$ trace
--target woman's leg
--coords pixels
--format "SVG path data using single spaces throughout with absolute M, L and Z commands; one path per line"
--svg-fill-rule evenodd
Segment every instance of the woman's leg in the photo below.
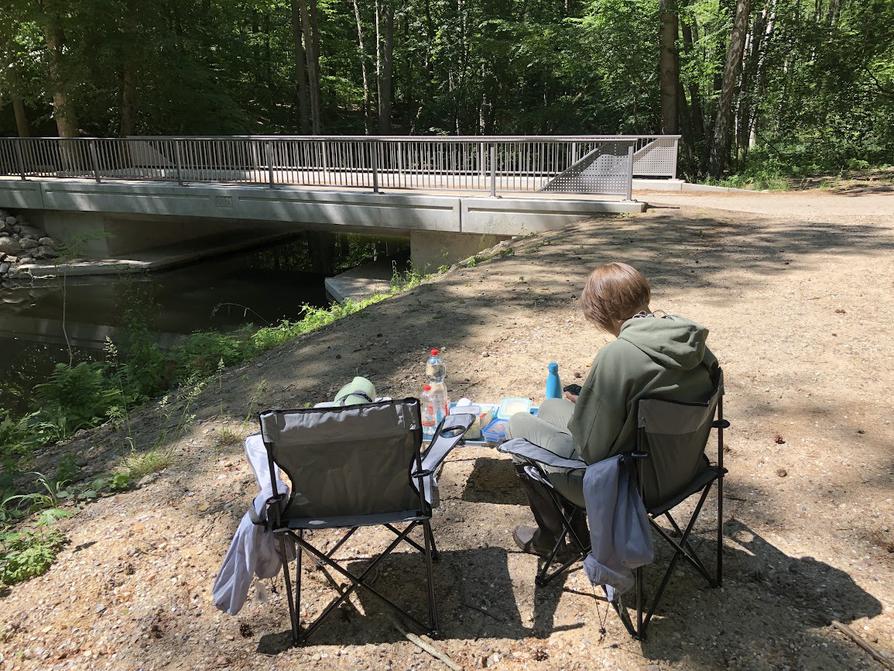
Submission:
M 567 428 L 567 423 L 573 411 L 573 404 L 562 399 L 554 399 L 544 403 L 537 417 L 526 413 L 518 413 L 510 419 L 509 433 L 514 438 L 521 438 L 561 456 L 568 457 L 577 456 L 572 437 Z M 516 459 L 516 469 L 536 522 L 539 529 L 534 530 L 524 527 L 517 528 L 514 535 L 519 545 L 527 551 L 533 551 L 538 554 L 545 554 L 551 551 L 563 531 L 561 512 L 557 510 L 545 485 L 529 476 L 525 471 L 522 463 Z

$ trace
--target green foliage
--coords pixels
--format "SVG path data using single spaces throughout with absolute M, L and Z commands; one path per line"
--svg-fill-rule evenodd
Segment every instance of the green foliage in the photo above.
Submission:
M 35 390 L 40 406 L 38 417 L 38 426 L 44 428 L 50 435 L 59 439 L 69 436 L 76 430 L 94 425 L 106 417 L 110 408 L 114 406 L 120 397 L 119 391 L 108 384 L 105 364 L 98 362 L 82 362 L 75 365 L 57 364 L 49 380 L 36 386 Z
M 242 435 L 238 432 L 229 427 L 225 426 L 216 431 L 212 439 L 212 443 L 214 447 L 221 448 L 232 446 L 240 443 L 242 439 Z
M 145 452 L 133 452 L 122 460 L 120 473 L 126 473 L 126 483 L 137 482 L 147 475 L 158 472 L 167 468 L 174 463 L 174 455 L 170 449 L 153 449 Z M 113 480 L 114 488 L 123 488 L 124 478 L 117 481 Z
M 387 294 L 377 294 L 359 301 L 349 299 L 340 304 L 334 303 L 327 308 L 320 308 L 308 305 L 303 305 L 303 315 L 299 321 L 293 321 L 285 320 L 274 326 L 262 328 L 251 336 L 251 341 L 257 351 L 264 351 L 277 346 L 303 334 L 317 330 L 335 322 L 345 317 L 358 312 L 393 295 L 392 292 Z
M 184 380 L 190 377 L 203 377 L 210 376 L 217 372 L 219 364 L 222 360 L 224 366 L 230 366 L 248 359 L 254 353 L 251 340 L 244 334 L 221 333 L 217 332 L 197 332 L 192 334 L 172 350 L 173 360 L 175 367 L 175 379 Z
M 57 530 L 50 528 L 35 530 L 0 532 L 0 586 L 15 584 L 43 574 L 47 571 L 66 542 L 64 535 Z

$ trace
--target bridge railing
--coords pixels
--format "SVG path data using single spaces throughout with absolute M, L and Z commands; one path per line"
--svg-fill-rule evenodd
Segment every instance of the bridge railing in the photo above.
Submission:
M 675 177 L 678 136 L 468 136 L 464 137 L 420 136 L 253 136 L 197 137 L 59 138 L 0 138 L 0 176 L 27 178 L 83 178 L 97 180 L 153 180 L 186 183 L 208 183 L 276 185 L 354 189 L 384 189 L 502 193 L 549 192 L 630 196 L 633 175 Z

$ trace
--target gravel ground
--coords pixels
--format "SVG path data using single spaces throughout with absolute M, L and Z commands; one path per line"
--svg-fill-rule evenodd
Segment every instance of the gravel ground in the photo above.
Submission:
M 238 445 L 214 447 L 223 427 L 246 435 L 255 429 L 250 414 L 262 406 L 293 407 L 330 396 L 351 375 L 367 374 L 387 396 L 413 395 L 421 386 L 424 354 L 431 345 L 444 347 L 452 395 L 489 400 L 516 393 L 541 400 L 546 362 L 557 359 L 565 384 L 584 376 L 596 350 L 608 340 L 583 321 L 576 301 L 587 270 L 604 260 L 629 260 L 652 278 L 655 308 L 688 316 L 711 328 L 709 342 L 727 372 L 726 412 L 731 421 L 725 513 L 725 581 L 722 589 L 711 589 L 684 566 L 674 575 L 646 642 L 631 641 L 614 615 L 607 618 L 607 635 L 598 633 L 603 608 L 579 570 L 545 589 L 534 588 L 535 559 L 513 550 L 512 526 L 530 520 L 509 462 L 492 449 L 464 448 L 453 452 L 442 477 L 442 503 L 432 522 L 444 558 L 435 566 L 443 636 L 435 644 L 463 668 L 548 669 L 866 669 L 883 668 L 831 623 L 842 622 L 873 647 L 894 656 L 894 432 L 890 413 L 894 268 L 894 195 L 876 193 L 860 196 L 798 193 L 791 195 L 647 195 L 656 207 L 640 217 L 606 218 L 514 243 L 514 253 L 452 272 L 409 293 L 277 349 L 250 365 L 228 371 L 200 395 L 188 433 L 172 445 L 177 462 L 133 491 L 102 499 L 60 524 L 72 540 L 48 574 L 11 589 L 0 598 L 0 669 L 442 669 L 446 666 L 406 641 L 380 606 L 365 595 L 354 596 L 352 609 L 339 609 L 306 648 L 287 648 L 287 610 L 278 581 L 263 581 L 236 618 L 215 611 L 209 591 L 234 528 L 253 495 L 252 477 Z M 420 556 L 406 551 L 384 565 L 376 585 L 421 608 L 425 593 Z M 66 451 L 78 454 L 95 472 L 105 469 L 126 449 L 121 436 L 104 427 L 42 457 L 44 468 Z M 139 448 L 152 446 L 173 415 L 149 408 L 134 419 Z M 319 612 L 332 595 L 320 570 L 304 565 L 306 614 Z M 358 569 L 388 537 L 367 529 L 341 551 Z M 696 542 L 709 554 L 716 549 L 707 526 L 714 498 L 710 498 Z M 331 533 L 318 532 L 317 541 L 332 542 Z

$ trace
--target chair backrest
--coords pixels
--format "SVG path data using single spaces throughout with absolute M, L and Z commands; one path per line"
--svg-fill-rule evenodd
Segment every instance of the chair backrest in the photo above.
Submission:
M 426 506 L 410 473 L 421 469 L 420 450 L 422 437 L 419 400 L 411 398 L 340 407 L 268 411 L 260 415 L 261 433 L 270 457 L 290 478 L 292 485 L 291 496 L 282 514 L 283 518 L 318 518 L 384 514 L 408 511 L 422 512 Z
M 637 406 L 637 451 L 648 453 L 648 458 L 641 460 L 640 478 L 646 507 L 657 505 L 670 499 L 690 484 L 709 463 L 704 453 L 710 434 L 719 400 L 724 391 L 721 376 L 711 397 L 703 402 L 682 402 L 651 398 L 640 399 Z

